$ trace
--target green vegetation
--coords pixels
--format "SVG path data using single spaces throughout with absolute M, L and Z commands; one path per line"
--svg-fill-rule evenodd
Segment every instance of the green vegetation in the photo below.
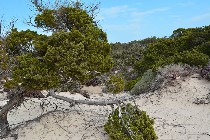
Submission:
M 149 70 L 145 72 L 142 77 L 134 86 L 131 90 L 130 93 L 133 95 L 137 95 L 150 91 L 153 87 L 156 81 L 156 74 L 157 76 L 156 72 L 151 71 L 153 70 Z
M 125 84 L 124 80 L 122 76 L 119 76 L 111 75 L 109 80 L 108 80 L 106 84 L 107 90 L 107 92 L 114 93 L 115 93 L 115 94 L 123 91 L 124 89 Z
M 132 140 L 130 139 L 137 140 L 157 140 L 157 136 L 156 135 L 153 127 L 154 121 L 151 119 L 149 117 L 145 112 L 138 109 L 137 106 L 133 106 L 130 104 L 126 104 L 128 105 L 123 105 L 122 107 L 115 109 L 115 111 L 110 114 L 108 121 L 105 125 L 105 131 L 108 133 L 111 140 Z
M 94 19 L 94 12 L 97 8 L 97 5 L 86 6 L 78 1 L 74 2 L 64 3 L 67 5 L 59 5 L 60 0 L 54 3 L 56 4 L 51 10 L 50 6 L 45 7 L 46 5 L 38 1 L 32 1 L 36 11 L 35 20 L 31 19 L 29 22 L 32 26 L 42 30 L 42 31 L 47 34 L 43 35 L 35 31 L 27 30 L 23 30 L 19 31 L 17 28 L 13 27 L 4 36 L 0 38 L 0 78 L 1 80 L 3 73 L 5 81 L 4 86 L 9 89 L 15 96 L 11 96 L 10 100 L 3 108 L 0 112 L 0 137 L 8 135 L 9 127 L 7 116 L 8 112 L 15 106 L 17 106 L 21 104 L 28 93 L 41 93 L 42 90 L 49 90 L 53 91 L 62 87 L 68 89 L 70 87 L 76 88 L 75 84 L 85 84 L 86 81 L 104 73 L 109 72 L 113 65 L 111 55 L 111 46 L 108 42 L 106 33 L 99 27 Z M 4 73 L 10 73 L 7 75 Z
M 156 70 L 160 67 L 170 64 L 175 63 L 184 63 L 188 64 L 192 66 L 198 66 L 202 67 L 208 64 L 210 54 L 209 52 L 210 48 L 209 44 L 210 38 L 209 39 L 210 33 L 210 26 L 204 26 L 206 27 L 197 28 L 193 28 L 185 29 L 181 28 L 174 31 L 171 37 L 167 38 L 163 38 L 159 39 L 156 43 L 149 45 L 144 52 L 143 57 L 140 61 L 136 63 L 135 68 L 139 73 L 141 76 L 146 70 L 151 69 Z
M 9 87 L 14 87 L 21 83 L 21 86 L 28 89 L 42 90 L 47 89 L 58 88 L 64 84 L 76 82 L 82 83 L 98 75 L 109 71 L 112 67 L 112 60 L 110 56 L 111 51 L 111 47 L 108 43 L 106 33 L 96 25 L 93 19 L 86 11 L 86 10 L 79 7 L 64 7 L 62 6 L 57 9 L 49 10 L 51 9 L 42 9 L 40 13 L 34 19 L 37 28 L 41 28 L 45 31 L 51 31 L 53 35 L 41 35 L 34 31 L 27 30 L 25 31 L 19 31 L 14 27 L 4 40 L 4 52 L 1 52 L 1 56 L 4 54 L 8 54 L 9 59 L 7 61 L 1 60 L 1 63 L 8 64 L 12 70 L 12 79 L 7 81 L 6 85 Z
M 113 59 L 114 63 L 113 67 L 110 73 L 114 74 L 116 71 L 118 75 L 119 74 L 123 75 L 125 82 L 125 88 L 124 90 L 128 91 L 133 88 L 133 86 L 137 83 L 140 78 L 137 72 L 134 68 L 135 64 L 142 59 L 143 55 L 143 53 L 148 46 L 158 41 L 159 39 L 155 37 L 150 37 L 152 38 L 147 38 L 142 40 L 129 42 L 130 43 L 119 43 L 119 42 L 112 44 L 112 51 L 111 55 Z
M 140 76 L 139 78 L 132 80 L 126 81 L 125 85 L 125 89 L 126 91 L 130 91 L 134 86 L 141 78 Z
M 180 62 L 185 64 L 189 64 L 191 66 L 204 66 L 208 64 L 209 60 L 209 56 L 205 54 L 195 50 L 194 48 L 193 50 L 189 51 L 184 51 L 180 53 L 176 56 L 175 62 Z
M 157 70 L 162 67 L 172 64 L 186 64 L 193 66 L 204 67 L 202 71 L 202 76 L 209 80 L 210 75 L 209 68 L 205 66 L 209 63 L 210 53 L 210 26 L 206 26 L 198 28 L 192 28 L 186 29 L 180 28 L 174 31 L 170 37 L 160 38 L 153 37 L 127 43 L 119 43 L 109 44 L 106 33 L 98 26 L 92 14 L 87 11 L 94 11 L 94 8 L 89 10 L 77 1 L 75 5 L 61 6 L 52 9 L 40 6 L 34 1 L 35 6 L 38 13 L 35 17 L 33 26 L 43 30 L 43 32 L 50 32 L 50 35 L 44 35 L 30 30 L 20 31 L 16 28 L 12 28 L 5 37 L 0 40 L 0 75 L 6 70 L 12 73 L 4 76 L 6 82 L 4 85 L 6 88 L 13 89 L 21 87 L 26 91 L 38 93 L 42 90 L 47 90 L 60 88 L 69 91 L 74 90 L 79 85 L 84 84 L 89 80 L 103 74 L 111 75 L 106 84 L 108 92 L 114 93 L 118 93 L 124 90 L 130 91 L 131 95 L 138 95 L 156 89 L 157 83 L 161 82 L 157 77 Z M 116 110 L 110 114 L 108 122 L 104 126 L 107 132 L 112 140 L 156 140 L 157 138 L 153 127 L 154 121 L 150 119 L 146 112 L 140 110 L 135 106 L 128 104 L 116 109 Z M 9 127 L 6 116 L 9 110 L 22 102 L 25 95 L 20 92 L 12 101 L 7 103 L 13 103 L 1 114 L 0 119 L 6 121 L 0 125 L 0 131 Z M 161 73 L 167 73 L 164 68 Z
M 158 38 L 154 37 L 145 39 L 144 40 L 134 41 L 127 43 L 118 43 L 112 44 L 112 56 L 114 61 L 114 65 L 112 71 L 117 71 L 123 75 L 125 79 L 125 90 L 131 90 L 137 82 L 147 70 L 152 69 L 152 71 L 157 71 L 161 67 L 172 64 L 187 64 L 191 66 L 203 67 L 207 65 L 209 61 L 210 55 L 210 26 L 203 26 L 205 27 L 182 29 L 184 28 L 180 28 L 174 31 L 170 37 Z
M 110 45 L 112 45 L 112 52 L 111 54 L 114 61 L 114 65 L 112 70 L 117 70 L 122 71 L 120 72 L 127 71 L 123 73 L 125 73 L 128 71 L 129 67 L 132 67 L 135 62 L 138 61 L 143 57 L 143 54 L 144 48 L 148 46 L 148 45 L 153 43 L 157 41 L 158 39 L 155 37 L 151 37 L 153 38 L 147 38 L 143 40 L 138 41 L 134 41 L 127 43 L 120 43 L 118 42 Z

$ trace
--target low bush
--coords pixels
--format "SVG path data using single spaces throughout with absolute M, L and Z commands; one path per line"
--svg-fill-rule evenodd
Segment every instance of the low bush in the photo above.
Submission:
M 157 76 L 156 72 L 151 71 L 153 70 L 149 70 L 145 72 L 142 77 L 141 80 L 140 80 L 135 84 L 133 88 L 130 92 L 132 95 L 138 95 L 149 91 L 153 89 L 154 85 L 154 84 L 156 81 L 156 76 Z
M 196 73 L 200 70 L 196 67 L 193 67 L 187 64 L 169 64 L 171 65 L 167 65 L 163 67 L 160 67 L 157 72 L 157 73 L 165 79 L 176 79 L 178 77 L 185 77 L 190 76 L 195 73 Z
M 125 86 L 125 91 L 130 91 L 141 78 L 140 76 L 139 78 L 132 80 L 126 81 Z
M 195 50 L 189 51 L 184 51 L 181 53 L 177 54 L 175 62 L 176 63 L 180 62 L 184 64 L 187 64 L 191 66 L 206 66 L 208 64 L 209 60 L 209 59 L 208 55 L 202 53 L 197 51 L 198 50 L 193 49 Z
M 157 82 L 156 86 L 157 85 L 161 86 L 159 87 L 172 86 L 177 85 L 180 81 L 176 79 L 184 79 L 184 78 L 192 75 L 199 72 L 199 68 L 197 67 L 192 66 L 185 64 L 169 64 L 171 65 L 167 65 L 163 67 L 160 67 L 157 71 L 157 80 L 155 81 L 161 81 L 161 84 Z
M 107 132 L 111 140 L 157 140 L 157 137 L 153 127 L 154 121 L 155 120 L 150 119 L 146 112 L 139 110 L 137 107 L 130 104 L 126 104 L 128 105 L 123 105 L 123 106 L 119 108 L 119 107 L 113 112 L 112 112 L 109 116 L 108 122 L 106 123 L 104 127 L 106 132 Z
M 115 93 L 115 94 L 123 91 L 125 86 L 125 82 L 122 76 L 111 75 L 109 79 L 106 84 L 106 91 L 108 92 Z
M 204 43 L 203 44 L 196 47 L 196 51 L 197 49 L 198 51 L 207 55 L 210 57 L 210 41 Z

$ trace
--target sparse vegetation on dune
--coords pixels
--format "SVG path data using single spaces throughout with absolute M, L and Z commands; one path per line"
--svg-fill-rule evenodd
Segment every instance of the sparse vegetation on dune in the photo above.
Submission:
M 210 61 L 210 26 L 186 29 L 180 28 L 174 31 L 170 37 L 159 38 L 153 37 L 127 43 L 115 43 L 109 44 L 107 38 L 106 34 L 100 27 L 94 17 L 94 12 L 98 5 L 92 6 L 86 6 L 80 2 L 69 3 L 69 5 L 57 5 L 54 9 L 46 8 L 36 0 L 32 2 L 39 13 L 35 16 L 34 23 L 30 24 L 45 31 L 50 31 L 52 35 L 43 35 L 31 30 L 20 31 L 13 27 L 0 41 L 0 79 L 3 81 L 0 86 L 3 87 L 9 91 L 8 102 L 0 109 L 0 137 L 6 137 L 10 131 L 7 115 L 10 110 L 21 105 L 25 98 L 46 98 L 49 96 L 70 103 L 71 108 L 77 104 L 111 106 L 113 110 L 110 114 L 107 122 L 104 126 L 105 130 L 109 135 L 112 140 L 142 140 L 156 140 L 157 136 L 153 125 L 155 120 L 151 119 L 145 112 L 140 110 L 134 102 L 134 106 L 125 102 L 127 99 L 121 98 L 116 94 L 126 91 L 132 96 L 131 99 L 142 94 L 149 92 L 153 92 L 174 80 L 191 76 L 192 74 L 199 73 L 204 78 L 210 81 L 210 66 L 208 65 Z M 81 85 L 92 86 L 104 85 L 107 95 L 110 95 L 112 100 L 92 100 L 89 94 L 81 91 Z M 87 99 L 72 99 L 54 93 L 59 90 L 74 93 L 81 92 Z M 44 96 L 41 91 L 48 90 L 48 95 Z M 118 105 L 117 109 L 114 105 Z M 41 108 L 44 105 L 40 104 Z
M 122 71 L 118 70 L 120 74 L 122 72 L 125 78 L 125 83 L 127 83 L 128 89 L 132 89 L 132 87 L 137 83 L 136 79 L 140 79 L 147 70 L 151 69 L 154 71 L 156 71 L 161 67 L 168 65 L 175 64 L 180 64 L 184 65 L 187 64 L 193 67 L 195 66 L 201 68 L 205 66 L 209 63 L 209 59 L 210 55 L 209 52 L 210 48 L 209 44 L 210 26 L 204 26 L 204 27 L 184 29 L 182 28 L 175 30 L 171 36 L 167 38 L 168 37 L 162 38 L 150 38 L 143 40 L 131 42 L 127 44 L 123 44 L 117 43 L 113 45 L 113 49 L 112 54 L 114 61 L 114 70 L 118 69 L 120 64 L 123 70 L 127 67 L 127 70 Z M 131 55 L 124 53 L 127 51 L 134 55 L 139 51 L 136 50 L 140 50 L 139 57 L 134 57 Z M 132 63 L 128 64 L 124 62 L 128 60 L 132 60 Z M 136 49 L 133 49 L 134 45 Z M 120 61 L 121 63 L 115 63 Z M 125 55 L 127 59 L 124 58 Z

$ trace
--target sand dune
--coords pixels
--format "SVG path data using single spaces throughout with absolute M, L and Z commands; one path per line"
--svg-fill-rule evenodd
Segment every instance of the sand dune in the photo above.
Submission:
M 178 79 L 171 84 L 157 91 L 141 95 L 134 100 L 141 109 L 146 111 L 151 117 L 155 119 L 155 130 L 160 140 L 210 140 L 210 134 L 210 82 L 200 78 L 199 75 L 194 75 L 183 80 L 182 79 Z M 107 120 L 108 115 L 113 109 L 109 106 L 99 106 L 77 105 L 73 107 L 68 103 L 49 97 L 45 99 L 28 99 L 19 107 L 12 110 L 9 114 L 9 122 L 11 126 L 13 134 L 18 134 L 18 140 L 66 140 L 108 140 L 108 136 L 102 127 Z M 112 95 L 102 94 L 100 88 L 91 87 L 88 92 L 96 92 L 90 95 L 91 98 L 96 100 L 103 99 L 108 99 L 120 97 L 129 97 L 131 96 L 125 93 L 117 95 Z M 86 99 L 79 94 L 59 93 L 62 95 L 77 99 Z M 2 104 L 4 104 L 3 96 L 1 99 Z M 14 138 L 7 138 L 8 140 Z M 84 89 L 88 91 L 88 88 Z

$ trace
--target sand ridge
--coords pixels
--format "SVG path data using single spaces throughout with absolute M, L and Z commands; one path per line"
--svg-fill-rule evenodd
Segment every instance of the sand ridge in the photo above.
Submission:
M 160 140 L 210 140 L 210 104 L 207 97 L 210 92 L 210 82 L 200 78 L 199 75 L 194 75 L 185 79 L 177 79 L 174 84 L 169 85 L 159 90 L 145 94 L 140 95 L 135 101 L 139 108 L 147 112 L 151 118 L 155 118 L 155 130 Z M 70 104 L 50 97 L 43 99 L 28 99 L 24 104 L 10 112 L 8 119 L 10 124 L 13 129 L 12 133 L 18 134 L 18 140 L 26 140 L 30 139 L 37 140 L 63 140 L 67 139 L 72 140 L 108 140 L 108 136 L 103 128 L 109 114 L 113 109 L 109 106 L 100 106 L 78 105 L 71 107 Z M 90 97 L 95 100 L 104 99 L 111 99 L 119 97 L 131 97 L 126 92 L 118 95 L 98 94 L 101 91 L 99 87 L 91 87 L 89 92 L 96 90 L 94 94 L 90 94 Z M 60 93 L 61 95 L 77 99 L 86 99 L 81 94 Z M 195 104 L 195 100 L 201 100 L 205 99 L 207 100 L 199 104 Z M 88 88 L 84 89 L 88 91 Z M 42 107 L 39 105 L 42 104 Z

